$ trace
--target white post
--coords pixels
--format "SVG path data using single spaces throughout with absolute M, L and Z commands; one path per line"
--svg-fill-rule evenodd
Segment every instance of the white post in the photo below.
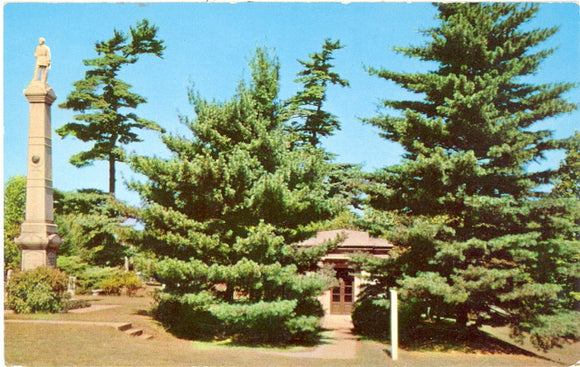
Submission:
M 397 295 L 397 291 L 394 289 L 390 289 L 391 311 L 391 356 L 393 360 L 398 360 L 398 314 Z

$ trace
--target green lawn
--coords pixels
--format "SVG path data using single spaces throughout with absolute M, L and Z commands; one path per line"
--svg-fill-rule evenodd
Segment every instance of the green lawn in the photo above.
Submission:
M 362 341 L 357 349 L 357 359 L 322 359 L 298 357 L 306 348 L 275 349 L 232 346 L 225 343 L 202 343 L 179 339 L 168 333 L 156 322 L 146 315 L 152 301 L 150 297 L 89 297 L 94 305 L 114 305 L 118 307 L 91 312 L 44 315 L 5 315 L 6 320 L 17 319 L 110 322 L 129 322 L 155 337 L 151 341 L 132 337 L 109 326 L 64 324 L 59 325 L 42 323 L 5 323 L 5 361 L 7 365 L 32 366 L 216 366 L 226 367 L 245 366 L 258 367 L 283 366 L 294 367 L 300 366 L 317 367 L 329 366 L 338 367 L 409 366 L 417 367 L 450 366 L 490 367 L 501 366 L 511 367 L 554 366 L 568 366 L 580 358 L 580 346 L 576 344 L 560 353 L 546 355 L 552 360 L 520 355 L 450 352 L 446 353 L 400 350 L 399 361 L 393 362 L 387 354 L 388 345 L 370 341 Z

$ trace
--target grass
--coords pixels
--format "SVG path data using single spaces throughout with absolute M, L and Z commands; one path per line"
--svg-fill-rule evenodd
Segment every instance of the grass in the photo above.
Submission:
M 111 322 L 129 322 L 155 337 L 151 341 L 131 337 L 108 326 L 62 325 L 35 323 L 5 323 L 5 356 L 7 365 L 38 366 L 213 366 L 229 367 L 241 366 L 264 367 L 268 366 L 287 367 L 303 366 L 320 367 L 331 365 L 335 367 L 389 366 L 393 363 L 385 351 L 388 347 L 380 343 L 368 341 L 361 342 L 357 358 L 345 360 L 335 359 L 330 360 L 295 357 L 310 348 L 304 347 L 279 348 L 242 346 L 229 342 L 196 342 L 180 339 L 169 333 L 148 315 L 147 310 L 153 305 L 150 296 L 132 297 L 100 296 L 83 296 L 94 305 L 114 305 L 118 307 L 85 313 L 18 315 L 5 315 L 5 319 L 24 319 Z M 568 366 L 578 359 L 580 348 L 567 350 L 564 361 L 571 363 L 553 363 L 560 360 L 553 357 L 549 360 L 534 358 L 523 354 L 509 355 L 513 350 L 484 333 L 470 337 L 469 343 L 458 349 L 457 342 L 445 343 L 446 339 L 454 340 L 452 334 L 445 330 L 435 328 L 422 331 L 423 339 L 416 344 L 408 346 L 414 350 L 400 350 L 400 360 L 394 365 L 419 367 L 446 366 Z M 480 353 L 482 346 L 495 352 L 484 357 L 473 353 Z M 429 352 L 436 345 L 439 350 L 454 353 L 439 353 Z
M 40 324 L 16 324 L 6 323 L 5 359 L 7 363 L 28 366 L 149 366 L 153 360 L 157 366 L 182 366 L 187 365 L 186 361 L 191 358 L 192 346 L 188 342 L 164 344 L 163 353 L 158 352 L 149 341 L 131 337 L 112 328 L 101 326 L 89 326 Z
M 455 351 L 465 353 L 501 354 L 522 355 L 533 356 L 534 354 L 516 346 L 496 338 L 487 333 L 477 329 L 459 330 L 451 323 L 443 322 L 430 324 L 425 323 L 408 333 L 401 342 L 402 347 L 410 350 L 421 351 L 427 351 L 446 352 Z
M 474 328 L 462 329 L 458 329 L 453 321 L 443 319 L 435 322 L 425 322 L 420 324 L 409 330 L 401 330 L 399 336 L 399 344 L 401 348 L 411 351 L 428 352 L 456 352 L 474 354 L 503 354 L 534 356 L 537 354 L 515 345 L 513 340 L 507 341 L 494 335 L 494 328 L 486 328 L 487 332 Z M 390 343 L 389 339 L 381 338 L 365 337 L 366 339 L 379 341 L 385 343 Z
M 305 350 L 312 349 L 311 347 L 297 346 L 270 346 L 264 345 L 252 346 L 245 344 L 236 343 L 230 339 L 225 340 L 217 341 L 214 342 L 198 341 L 191 342 L 195 350 L 205 350 L 207 351 L 224 349 L 239 350 L 266 351 L 300 352 Z

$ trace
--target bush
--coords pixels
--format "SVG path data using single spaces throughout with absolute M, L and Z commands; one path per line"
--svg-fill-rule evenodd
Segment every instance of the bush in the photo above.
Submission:
M 275 302 L 260 302 L 253 304 L 231 304 L 225 303 L 215 304 L 210 307 L 210 312 L 217 318 L 223 322 L 228 332 L 228 335 L 232 337 L 234 341 L 245 342 L 254 342 L 281 343 L 289 341 L 292 336 L 289 329 L 285 326 L 285 322 L 292 318 L 297 302 L 294 300 L 284 300 Z
M 157 292 L 154 296 L 157 303 L 152 310 L 153 317 L 158 320 L 171 332 L 177 336 L 183 338 L 203 340 L 209 340 L 222 335 L 223 331 L 223 326 L 220 320 L 210 313 L 208 309 L 210 304 L 215 301 L 212 295 L 207 292 L 202 292 L 198 294 L 187 294 L 182 296 L 172 295 L 167 293 Z
M 132 272 L 127 272 L 123 273 L 119 273 L 115 274 L 108 278 L 107 278 L 100 282 L 99 287 L 107 294 L 111 294 L 118 295 L 124 292 L 129 296 L 133 296 L 142 286 L 142 282 L 140 278 L 136 273 Z
M 154 296 L 157 303 L 152 312 L 153 317 L 161 322 L 171 332 L 180 338 L 206 340 L 230 338 L 235 342 L 243 343 L 286 344 L 290 343 L 311 344 L 318 340 L 320 328 L 318 313 L 321 308 L 320 304 L 315 302 L 305 302 L 301 305 L 295 300 L 287 300 L 268 302 L 263 301 L 256 303 L 227 303 L 219 302 L 211 292 L 202 292 L 194 294 L 177 295 L 164 292 L 158 292 Z M 315 315 L 300 315 L 300 311 L 306 311 L 315 313 Z
M 68 275 L 75 276 L 77 280 L 76 294 L 85 294 L 90 293 L 93 289 L 98 288 L 103 280 L 110 278 L 117 274 L 121 274 L 121 270 L 117 268 L 107 267 L 92 266 L 85 262 L 78 256 L 59 256 L 57 259 L 57 264 L 59 268 L 65 271 Z
M 40 267 L 33 270 L 21 272 L 14 274 L 6 288 L 7 292 L 7 306 L 17 313 L 41 313 L 43 312 L 54 313 L 62 311 L 66 308 L 65 301 L 65 292 L 67 289 L 67 282 L 68 278 L 66 274 L 57 269 Z
M 80 256 L 57 256 L 57 267 L 68 274 L 68 275 L 77 276 L 77 277 L 89 267 L 89 263 L 83 262 Z
M 88 300 L 68 299 L 64 301 L 66 311 L 70 310 L 84 308 L 92 306 Z
M 142 280 L 143 279 L 149 280 L 155 277 L 156 265 L 159 260 L 156 256 L 157 255 L 146 252 L 141 252 L 134 255 L 133 257 L 134 265 L 134 271 L 141 273 Z
M 371 297 L 362 297 L 357 300 L 354 306 L 352 313 L 352 319 L 355 332 L 362 335 L 382 339 L 387 338 L 390 332 L 390 307 L 388 299 L 380 299 L 376 300 Z
M 352 319 L 355 332 L 372 338 L 383 339 L 390 337 L 390 300 L 386 298 L 382 298 L 363 296 L 356 301 L 352 314 Z M 402 340 L 413 331 L 412 325 L 417 325 L 419 319 L 422 319 L 422 308 L 421 303 L 414 300 L 398 301 L 398 314 L 399 336 Z
M 299 341 L 303 343 L 313 344 L 319 341 L 320 337 L 319 330 L 320 332 L 320 321 L 319 317 L 315 316 L 298 316 L 300 317 L 293 318 L 285 322 L 285 326 L 288 330 L 291 337 L 291 341 Z
M 562 336 L 570 340 L 576 341 L 580 340 L 580 312 L 567 310 L 563 310 L 553 315 L 542 315 L 538 318 L 537 325 L 533 326 L 530 332 L 530 340 L 535 347 L 541 350 L 546 351 L 557 346 L 561 346 Z

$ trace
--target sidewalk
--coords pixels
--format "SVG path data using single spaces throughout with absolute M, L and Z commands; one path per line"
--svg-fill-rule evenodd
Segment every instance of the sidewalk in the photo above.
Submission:
M 355 359 L 361 347 L 361 343 L 358 337 L 351 332 L 353 327 L 350 316 L 334 315 L 327 315 L 323 320 L 322 326 L 326 330 L 323 334 L 321 344 L 312 350 L 300 352 L 269 352 L 269 353 L 298 358 L 335 359 L 345 360 L 346 359 Z M 377 353 L 382 353 L 381 348 L 377 348 Z

